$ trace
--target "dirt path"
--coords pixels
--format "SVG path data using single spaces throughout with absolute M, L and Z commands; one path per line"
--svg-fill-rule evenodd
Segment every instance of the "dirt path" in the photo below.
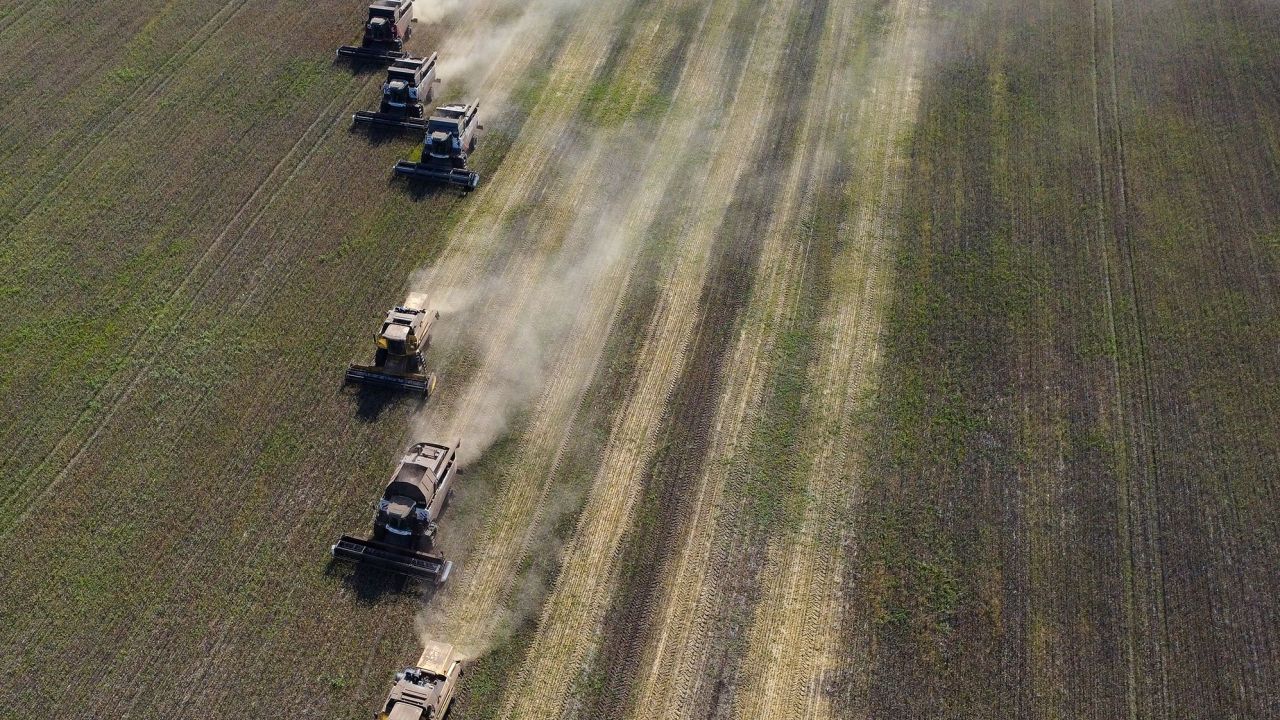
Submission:
M 781 537 L 769 550 L 766 567 L 774 568 L 748 638 L 748 683 L 739 698 L 738 716 L 746 718 L 835 717 L 824 692 L 824 674 L 852 660 L 835 656 L 840 603 L 838 591 L 844 546 L 840 521 L 856 493 L 858 459 L 849 446 L 856 429 L 849 421 L 874 372 L 893 241 L 890 234 L 895 222 L 905 160 L 898 151 L 901 137 L 912 127 L 917 103 L 917 73 L 924 45 L 919 29 L 925 5 L 917 0 L 905 0 L 894 4 L 888 42 L 871 100 L 875 107 L 855 135 L 864 164 L 850 193 L 862 201 L 854 206 L 847 230 L 848 241 L 833 270 L 834 294 L 821 326 L 830 343 L 823 348 L 809 384 L 816 392 L 811 430 L 816 454 L 808 480 L 808 505 L 797 535 Z

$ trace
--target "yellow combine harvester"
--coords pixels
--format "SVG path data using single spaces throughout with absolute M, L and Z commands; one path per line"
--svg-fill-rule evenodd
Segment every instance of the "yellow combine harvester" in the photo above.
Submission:
M 352 364 L 345 374 L 345 382 L 388 387 L 420 393 L 425 399 L 433 392 L 436 382 L 435 374 L 424 372 L 423 353 L 430 344 L 432 322 L 439 317 L 439 312 L 427 310 L 427 298 L 425 294 L 411 293 L 403 304 L 389 311 L 375 340 L 376 347 L 373 365 Z
M 463 662 L 457 658 L 452 645 L 436 642 L 429 642 L 420 659 L 417 666 L 405 669 L 396 674 L 393 686 L 381 711 L 377 713 L 376 720 L 439 720 L 445 717 L 454 695 L 456 685 L 463 672 Z

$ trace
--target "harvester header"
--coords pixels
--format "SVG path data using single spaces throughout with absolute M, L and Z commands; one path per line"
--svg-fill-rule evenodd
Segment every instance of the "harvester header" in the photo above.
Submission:
M 357 46 L 342 46 L 337 51 L 337 57 L 368 62 L 388 62 L 405 56 L 404 44 L 412 33 L 413 11 L 414 0 L 376 0 L 368 6 L 368 13 L 361 45 Z

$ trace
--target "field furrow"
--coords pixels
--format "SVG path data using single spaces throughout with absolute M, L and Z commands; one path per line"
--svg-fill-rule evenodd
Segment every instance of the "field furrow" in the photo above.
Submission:
M 722 568 L 737 567 L 739 575 L 757 571 L 736 564 L 732 550 L 746 535 L 724 508 L 727 483 L 740 469 L 758 426 L 768 377 L 777 372 L 777 345 L 796 316 L 799 286 L 805 274 L 818 195 L 837 171 L 836 145 L 844 144 L 843 104 L 850 102 L 848 82 L 837 79 L 851 70 L 836 61 L 837 48 L 854 49 L 848 35 L 859 4 L 849 3 L 812 14 L 815 26 L 823 29 L 821 44 L 810 37 L 792 41 L 792 47 L 812 48 L 815 68 L 808 74 L 795 65 L 794 85 L 780 105 L 794 109 L 803 117 L 794 136 L 779 139 L 785 146 L 768 148 L 785 156 L 791 147 L 798 149 L 786 165 L 769 171 L 779 186 L 764 193 L 773 200 L 762 227 L 760 218 L 749 232 L 759 232 L 760 244 L 751 295 L 724 370 L 716 414 L 708 424 L 710 435 L 704 467 L 690 491 L 690 508 L 679 540 L 666 528 L 659 542 L 679 544 L 669 561 L 651 568 L 652 597 L 634 620 L 623 646 L 641 657 L 623 657 L 623 672 L 636 673 L 634 695 L 624 702 L 635 714 L 680 717 L 702 714 L 702 702 L 731 702 L 727 692 L 712 689 L 728 682 L 729 668 L 711 666 L 715 636 L 725 634 L 723 610 L 727 588 Z M 609 683 L 622 686 L 632 680 L 610 676 Z M 805 83 L 812 83 L 813 97 L 806 101 Z M 764 452 L 787 452 L 775 445 Z M 673 497 L 666 497 L 663 505 L 679 502 Z

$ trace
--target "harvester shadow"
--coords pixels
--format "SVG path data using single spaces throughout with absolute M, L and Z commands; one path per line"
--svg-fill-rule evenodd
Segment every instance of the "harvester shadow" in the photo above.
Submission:
M 341 575 L 342 582 L 350 589 L 360 603 L 373 604 L 386 597 L 398 595 L 411 595 L 429 600 L 434 593 L 436 587 L 434 583 L 417 580 L 395 573 L 362 565 L 357 565 L 347 573 L 342 571 L 352 566 L 335 558 L 330 558 L 325 571 L 326 576 L 333 577 Z
M 353 123 L 349 131 L 354 134 L 360 134 L 365 136 L 368 143 L 373 146 L 379 146 L 394 143 L 403 143 L 410 138 L 418 138 L 414 141 L 421 141 L 417 134 L 398 128 L 389 128 L 376 125 L 365 127 Z
M 416 399 L 402 392 L 381 388 L 362 385 L 353 386 L 347 385 L 340 391 L 349 394 L 354 394 L 356 401 L 356 414 L 358 419 L 363 422 L 370 423 L 375 422 L 386 410 L 408 404 L 415 406 L 415 409 L 421 406 L 425 400 L 420 398 Z
M 417 202 L 437 198 L 444 198 L 463 197 L 468 193 L 447 185 L 440 185 L 423 182 L 407 181 L 393 176 L 388 182 L 388 186 L 403 186 L 405 194 L 409 196 L 412 201 Z
M 363 78 L 379 74 L 386 72 L 387 62 L 381 61 L 362 60 L 358 58 L 340 57 L 336 57 L 333 62 L 334 67 L 350 71 L 353 76 Z

